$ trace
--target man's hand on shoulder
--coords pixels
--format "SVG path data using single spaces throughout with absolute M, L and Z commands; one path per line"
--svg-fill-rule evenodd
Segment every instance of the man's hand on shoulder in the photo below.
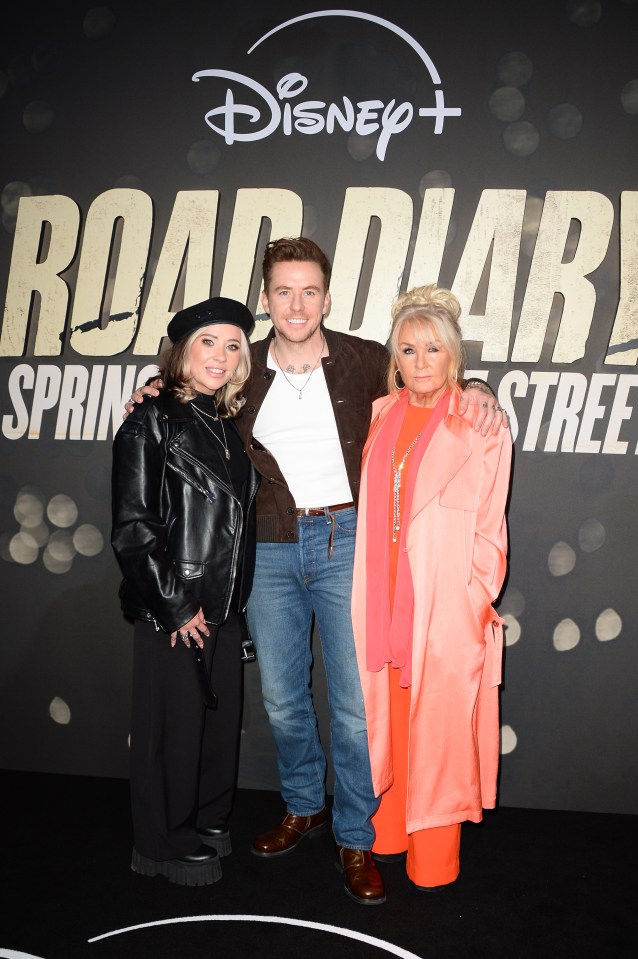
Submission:
M 125 405 L 125 411 L 123 415 L 124 421 L 130 413 L 134 410 L 136 404 L 143 403 L 146 396 L 158 396 L 164 384 L 162 378 L 158 376 L 133 392 L 129 400 Z
M 501 428 L 509 430 L 509 420 L 506 411 L 498 404 L 498 400 L 487 384 L 477 380 L 469 380 L 459 400 L 459 411 L 461 415 L 468 419 L 474 420 L 474 429 L 481 432 L 484 437 L 490 433 L 497 434 Z

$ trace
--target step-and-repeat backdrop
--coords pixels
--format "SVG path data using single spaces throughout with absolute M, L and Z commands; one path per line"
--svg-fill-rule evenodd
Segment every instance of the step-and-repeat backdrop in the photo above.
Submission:
M 86 4 L 15 5 L 0 15 L 0 293 L 4 309 L 0 334 L 0 562 L 3 627 L 0 648 L 0 764 L 7 768 L 111 776 L 127 775 L 131 632 L 116 602 L 119 575 L 109 547 L 111 442 L 131 390 L 155 369 L 169 318 L 180 307 L 218 293 L 238 298 L 259 314 L 260 258 L 269 238 L 303 233 L 318 242 L 334 260 L 330 327 L 386 342 L 391 301 L 399 290 L 431 280 L 452 288 L 461 300 L 471 370 L 487 379 L 510 414 L 516 450 L 510 509 L 511 570 L 499 608 L 508 622 L 502 712 L 501 802 L 514 806 L 635 812 L 637 708 L 636 577 L 638 397 L 638 4 L 633 0 L 539 0 L 535 3 L 378 0 L 338 11 L 307 2 L 154 5 L 133 0 L 91 8 Z M 248 666 L 240 785 L 277 788 L 273 749 L 259 694 L 258 665 Z M 320 646 L 316 636 L 316 692 L 327 740 Z M 255 336 L 265 336 L 270 321 L 258 315 Z

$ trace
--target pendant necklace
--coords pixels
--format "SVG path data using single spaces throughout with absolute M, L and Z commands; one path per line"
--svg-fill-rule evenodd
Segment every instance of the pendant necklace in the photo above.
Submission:
M 423 431 L 420 431 L 410 444 L 398 466 L 395 463 L 395 447 L 392 448 L 391 461 L 393 473 L 393 512 L 392 535 L 392 542 L 397 542 L 397 534 L 400 530 L 401 525 L 400 504 L 401 474 L 409 454 L 416 444 Z
M 323 352 L 325 344 L 325 338 L 322 331 L 321 349 L 315 363 L 312 367 L 305 382 L 301 388 L 292 383 L 286 374 L 281 364 L 277 355 L 276 342 L 276 336 L 273 340 L 273 351 L 275 360 L 286 381 L 294 390 L 298 392 L 298 397 L 300 401 L 302 398 L 303 391 L 307 386 L 314 371 L 317 367 Z
M 228 446 L 227 439 L 223 422 L 219 415 L 210 414 L 200 409 L 191 402 L 191 407 L 200 421 L 209 431 L 215 439 L 221 445 L 224 450 L 226 460 L 230 460 L 231 456 Z M 206 421 L 203 417 L 207 417 L 212 420 L 220 423 L 223 436 L 223 442 L 210 425 Z

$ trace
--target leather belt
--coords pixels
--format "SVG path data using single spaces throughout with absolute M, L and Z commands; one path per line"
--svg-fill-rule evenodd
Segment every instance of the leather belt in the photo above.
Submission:
M 326 510 L 330 513 L 349 508 L 354 506 L 354 502 L 349 502 L 318 508 L 296 508 L 296 516 L 320 516 L 325 515 Z

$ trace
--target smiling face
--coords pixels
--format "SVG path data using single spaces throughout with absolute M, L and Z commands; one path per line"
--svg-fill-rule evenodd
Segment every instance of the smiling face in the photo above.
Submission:
M 432 323 L 420 324 L 406 319 L 401 326 L 397 343 L 396 362 L 403 381 L 408 391 L 410 405 L 433 407 L 449 387 L 449 377 L 452 365 L 450 353 L 438 337 L 436 328 Z
M 262 293 L 262 305 L 271 318 L 277 335 L 291 344 L 307 344 L 311 341 L 319 342 L 321 338 L 321 323 L 323 315 L 330 309 L 330 293 L 325 287 L 324 275 L 319 265 L 312 261 L 284 261 L 273 264 L 268 289 Z
M 197 392 L 212 395 L 229 381 L 237 369 L 241 359 L 241 339 L 242 333 L 239 327 L 229 324 L 211 324 L 196 331 L 188 353 L 188 373 L 189 383 Z

